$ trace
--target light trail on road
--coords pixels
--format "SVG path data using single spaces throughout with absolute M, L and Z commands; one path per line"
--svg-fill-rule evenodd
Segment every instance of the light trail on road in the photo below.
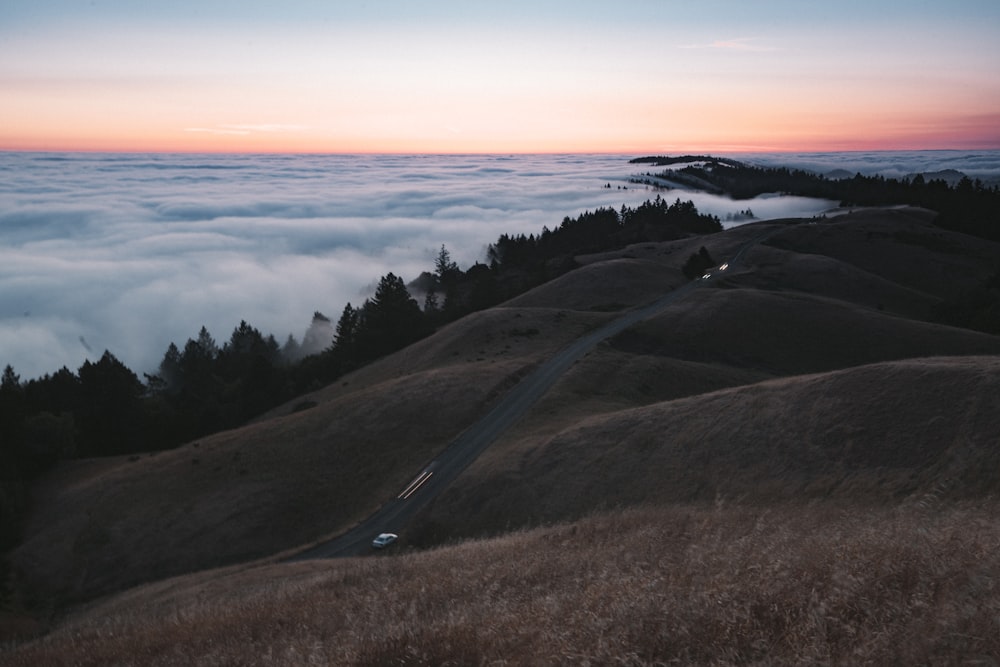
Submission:
M 396 497 L 399 499 L 407 499 L 420 488 L 423 484 L 427 482 L 433 474 L 433 472 L 424 470 L 408 487 Z

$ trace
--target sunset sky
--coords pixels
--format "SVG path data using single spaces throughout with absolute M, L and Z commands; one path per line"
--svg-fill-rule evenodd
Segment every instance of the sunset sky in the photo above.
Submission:
M 349 152 L 607 152 L 1000 148 L 1000 4 L 997 0 L 789 2 L 635 0 L 625 3 L 566 0 L 328 2 L 319 0 L 258 1 L 6 0 L 0 5 L 0 150 Z

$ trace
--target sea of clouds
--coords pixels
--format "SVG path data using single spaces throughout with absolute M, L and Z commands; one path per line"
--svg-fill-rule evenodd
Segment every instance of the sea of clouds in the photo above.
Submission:
M 636 205 L 657 194 L 628 180 L 651 169 L 646 165 L 630 165 L 622 155 L 500 156 L 404 156 L 180 155 L 0 153 L 0 366 L 11 364 L 24 381 L 66 367 L 73 371 L 108 350 L 139 374 L 155 371 L 170 341 L 181 346 L 205 325 L 221 345 L 242 319 L 283 343 L 289 333 L 300 340 L 317 309 L 335 321 L 346 303 L 360 305 L 383 274 L 392 272 L 408 281 L 429 270 L 443 243 L 463 270 L 486 257 L 486 247 L 502 233 L 527 234 L 558 226 L 563 218 L 602 206 Z M 749 206 L 759 218 L 816 215 L 834 203 L 803 198 L 768 197 L 738 202 L 701 193 L 667 192 L 666 198 L 693 199 L 700 210 L 725 217 Z M 923 160 L 918 170 L 962 168 L 961 160 L 948 167 Z M 800 158 L 825 167 L 831 156 L 814 155 Z M 901 163 L 891 162 L 892 169 L 909 169 Z
M 947 171 L 956 171 L 991 186 L 1000 184 L 1000 151 L 995 150 L 974 152 L 951 150 L 929 151 L 865 151 L 818 153 L 746 153 L 734 157 L 755 164 L 766 166 L 784 166 L 826 174 L 836 171 L 862 174 L 866 176 L 881 175 L 887 178 L 907 178 L 919 173 L 932 175 Z

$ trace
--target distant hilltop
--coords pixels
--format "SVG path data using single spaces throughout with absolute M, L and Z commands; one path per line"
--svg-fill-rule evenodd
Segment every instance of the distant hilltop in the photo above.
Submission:
M 904 178 L 907 181 L 912 181 L 918 177 L 922 177 L 925 182 L 938 181 L 942 181 L 946 183 L 951 187 L 955 187 L 963 178 L 967 178 L 967 175 L 961 171 L 954 169 L 946 169 L 937 171 L 914 172 L 906 174 Z M 837 169 L 821 174 L 826 178 L 830 180 L 843 180 L 852 178 L 859 172 L 854 172 L 844 169 Z
M 752 166 L 747 163 L 732 159 L 705 155 L 685 155 L 681 156 L 647 156 L 635 158 L 629 161 L 630 164 L 649 164 L 653 166 L 670 166 L 698 164 L 703 166 L 716 165 L 724 165 L 732 167 L 747 167 Z M 967 174 L 955 169 L 945 169 L 936 171 L 910 173 L 905 176 L 906 180 L 911 181 L 920 175 L 927 182 L 936 180 L 943 181 L 952 187 L 956 186 Z M 830 180 L 843 180 L 852 178 L 860 172 L 839 168 L 826 172 L 819 172 L 809 169 L 805 170 L 822 176 Z
M 945 181 L 948 185 L 953 187 L 959 183 L 962 179 L 967 177 L 966 173 L 953 169 L 940 170 L 940 171 L 916 173 L 908 174 L 907 178 L 912 180 L 919 175 L 923 176 L 925 181 L 940 180 Z
M 669 166 L 678 164 L 699 163 L 713 163 L 724 164 L 735 167 L 747 166 L 745 164 L 736 160 L 703 155 L 699 156 L 693 155 L 685 155 L 676 157 L 664 156 L 650 156 L 635 158 L 629 161 L 630 164 L 651 164 L 654 166 Z

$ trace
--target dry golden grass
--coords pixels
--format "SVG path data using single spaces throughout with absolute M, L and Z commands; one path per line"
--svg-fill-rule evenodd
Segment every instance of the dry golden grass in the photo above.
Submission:
M 742 287 L 755 287 L 764 289 L 789 291 L 790 286 L 794 291 L 835 299 L 858 306 L 880 310 L 906 317 L 927 318 L 938 300 L 935 296 L 887 279 L 842 260 L 815 254 L 803 254 L 766 246 L 759 246 L 752 251 L 753 260 L 759 269 L 742 273 L 730 280 L 730 284 Z
M 79 601 L 141 582 L 270 555 L 307 544 L 351 526 L 372 512 L 490 405 L 533 364 L 609 315 L 542 309 L 526 309 L 484 314 L 447 328 L 442 334 L 375 364 L 307 397 L 318 404 L 311 409 L 293 413 L 295 402 L 246 427 L 209 436 L 174 450 L 146 456 L 64 464 L 38 486 L 35 512 L 24 543 L 11 555 L 20 586 L 36 600 Z
M 773 247 L 758 246 L 745 257 L 754 270 L 738 271 L 589 353 L 409 529 L 400 548 L 438 545 L 580 519 L 580 523 L 396 557 L 357 561 L 248 565 L 335 534 L 369 514 L 535 365 L 624 307 L 647 301 L 680 283 L 680 265 L 703 244 L 717 258 L 727 257 L 762 227 L 743 227 L 709 237 L 654 244 L 580 258 L 585 266 L 512 302 L 453 323 L 426 340 L 269 413 L 252 424 L 150 457 L 64 464 L 42 483 L 25 543 L 12 555 L 18 600 L 39 614 L 149 581 L 59 622 L 53 635 L 0 654 L 15 664 L 450 664 L 649 663 L 676 661 L 719 664 L 953 662 L 996 654 L 995 541 L 988 509 L 952 505 L 995 497 L 1000 489 L 1000 338 L 914 321 L 951 288 L 933 284 L 973 285 L 996 270 L 997 246 L 929 228 L 922 212 L 900 211 L 846 216 L 824 224 L 781 226 Z M 738 501 L 733 508 L 705 509 L 719 496 Z M 646 510 L 593 514 L 641 504 Z
M 611 343 L 617 348 L 634 353 L 718 364 L 736 368 L 760 370 L 774 376 L 780 376 L 827 371 L 890 360 L 943 355 L 1000 354 L 1000 337 L 897 317 L 842 301 L 795 292 L 780 292 L 751 289 L 706 290 L 621 334 Z
M 679 269 L 666 265 L 661 261 L 631 258 L 626 251 L 623 258 L 610 258 L 599 263 L 591 262 L 572 272 L 559 277 L 510 301 L 508 305 L 520 307 L 551 307 L 556 304 L 563 308 L 585 311 L 591 310 L 614 311 L 645 304 L 684 284 L 687 280 Z
M 944 297 L 980 285 L 996 272 L 1000 246 L 995 242 L 934 227 L 930 222 L 934 214 L 919 208 L 888 210 L 881 209 L 860 211 L 834 218 L 829 223 L 790 226 L 770 242 L 803 254 L 819 254 L 838 260 L 897 284 L 928 294 Z
M 261 665 L 278 664 L 397 665 L 700 664 L 783 665 L 988 664 L 1000 654 L 1000 533 L 994 504 L 941 507 L 932 502 L 887 509 L 803 505 L 745 506 L 681 506 L 614 511 L 576 522 L 423 552 L 371 559 L 297 563 L 174 580 L 111 599 L 66 622 L 48 637 L 10 648 L 0 655 L 7 665 Z
M 585 415 L 571 400 L 557 406 L 558 391 L 539 407 L 539 413 L 498 442 L 435 502 L 409 536 L 423 545 L 461 537 L 499 534 L 505 530 L 578 517 L 602 508 L 647 503 L 710 502 L 718 493 L 747 502 L 815 501 L 893 503 L 932 491 L 952 499 L 1000 496 L 1000 449 L 996 448 L 1000 424 L 1000 356 L 906 360 L 866 366 L 836 372 L 786 378 L 618 411 Z M 547 431 L 533 424 L 532 419 L 563 426 Z
M 356 393 L 308 411 L 216 435 L 172 451 L 109 465 L 99 474 L 69 486 L 54 477 L 40 491 L 32 529 L 12 560 L 31 589 L 72 599 L 110 591 L 142 581 L 261 556 L 288 549 L 346 527 L 376 509 L 378 500 L 393 494 L 406 482 L 411 470 L 422 465 L 461 428 L 470 423 L 491 390 L 488 372 L 465 367 L 459 383 L 445 371 L 419 374 Z M 471 373 L 483 379 L 473 387 L 465 387 Z M 439 415 L 439 420 L 423 419 L 429 411 Z M 410 425 L 403 433 L 400 424 Z
M 472 364 L 498 365 L 507 362 L 531 364 L 548 357 L 582 334 L 614 316 L 608 313 L 575 311 L 556 303 L 540 307 L 516 307 L 510 304 L 471 314 L 444 327 L 433 335 L 408 347 L 403 351 L 377 361 L 349 375 L 342 380 L 306 397 L 320 402 L 407 375 L 445 367 Z M 286 414 L 301 398 L 271 414 Z

